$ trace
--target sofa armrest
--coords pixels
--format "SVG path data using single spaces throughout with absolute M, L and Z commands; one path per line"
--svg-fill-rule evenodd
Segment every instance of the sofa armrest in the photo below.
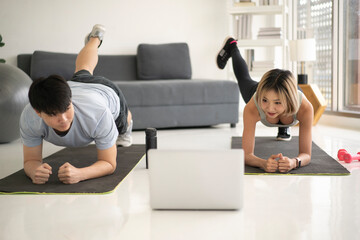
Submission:
M 29 77 L 30 75 L 31 62 L 32 54 L 19 54 L 17 57 L 17 64 L 18 68 L 19 68 L 25 72 Z

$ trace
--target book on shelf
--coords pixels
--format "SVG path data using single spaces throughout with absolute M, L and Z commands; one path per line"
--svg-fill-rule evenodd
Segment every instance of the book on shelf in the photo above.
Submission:
M 238 39 L 251 39 L 252 37 L 252 15 L 246 15 L 248 14 L 244 15 L 237 16 L 236 21 L 234 26 L 235 30 L 234 28 L 235 37 Z
M 257 38 L 260 39 L 280 39 L 281 37 L 281 35 L 279 34 L 276 34 L 272 35 L 258 35 Z
M 281 38 L 282 32 L 280 27 L 264 27 L 259 29 L 257 37 L 260 39 L 262 39 L 267 38 L 265 39 L 272 38 Z
M 245 52 L 244 59 L 248 67 L 249 71 L 252 71 L 254 58 L 254 49 L 246 49 Z
M 256 6 L 256 3 L 254 2 L 236 2 L 232 5 L 235 7 L 249 7 Z
M 260 29 L 259 27 L 259 32 L 281 32 L 281 27 L 261 27 Z
M 252 71 L 255 72 L 260 72 L 264 73 L 270 70 L 275 68 L 279 68 L 280 67 L 275 61 L 271 60 L 266 60 L 264 61 L 253 61 L 252 64 Z
M 259 5 L 279 5 L 279 0 L 259 0 Z

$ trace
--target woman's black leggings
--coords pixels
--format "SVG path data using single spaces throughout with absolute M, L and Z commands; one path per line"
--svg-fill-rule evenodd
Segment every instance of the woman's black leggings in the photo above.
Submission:
M 250 78 L 248 67 L 245 61 L 242 57 L 239 50 L 235 48 L 232 53 L 231 57 L 232 57 L 233 68 L 238 84 L 241 94 L 246 104 L 247 103 L 248 103 L 256 91 L 257 90 L 258 82 Z M 299 86 L 296 88 L 302 92 L 303 92 Z
M 243 100 L 244 99 L 245 103 L 248 103 L 256 91 L 258 84 L 258 82 L 250 78 L 248 67 L 245 61 L 242 57 L 239 50 L 236 47 L 232 52 L 231 58 L 232 57 L 233 68 L 238 84 Z

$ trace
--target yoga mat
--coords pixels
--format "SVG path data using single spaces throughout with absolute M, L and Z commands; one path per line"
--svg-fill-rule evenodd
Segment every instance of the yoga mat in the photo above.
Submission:
M 272 175 L 276 174 L 285 175 L 294 175 L 292 174 L 301 175 L 348 175 L 351 173 L 337 161 L 330 156 L 317 145 L 312 141 L 312 156 L 310 164 L 306 166 L 296 169 L 292 170 L 287 173 L 282 173 L 278 172 L 274 173 L 267 173 L 262 169 L 245 165 L 245 175 L 254 175 L 261 174 Z M 264 159 L 268 159 L 272 154 L 283 153 L 283 155 L 290 157 L 294 157 L 298 155 L 299 137 L 294 135 L 290 141 L 278 141 L 273 137 L 255 137 L 255 147 L 254 154 L 259 157 Z M 234 149 L 242 148 L 242 137 L 232 137 L 231 148 Z
M 74 166 L 79 168 L 88 166 L 97 161 L 97 151 L 95 145 L 90 145 L 80 148 L 67 148 L 63 149 L 58 152 L 51 155 L 43 160 L 52 167 L 52 174 L 46 184 L 39 185 L 33 184 L 30 178 L 26 176 L 24 169 L 18 171 L 0 180 L 0 194 L 105 194 L 113 192 L 121 182 L 141 160 L 144 156 L 145 152 L 145 145 L 133 145 L 129 147 L 118 147 L 117 160 L 117 166 L 115 171 L 112 175 L 104 176 L 99 178 L 86 180 L 75 184 L 63 184 L 57 177 L 59 167 L 66 162 L 68 162 Z

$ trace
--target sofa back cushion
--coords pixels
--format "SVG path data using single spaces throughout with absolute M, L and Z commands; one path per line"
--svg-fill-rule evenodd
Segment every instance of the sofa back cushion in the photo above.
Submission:
M 37 79 L 41 77 L 47 77 L 53 74 L 59 75 L 63 77 L 68 80 L 71 78 L 75 70 L 75 65 L 76 55 L 74 54 L 57 53 L 51 52 L 39 51 L 35 51 L 31 59 L 30 76 L 33 80 Z
M 31 59 L 30 76 L 33 80 L 42 77 L 46 77 L 53 74 L 56 74 L 61 76 L 68 80 L 70 80 L 75 70 L 75 63 L 77 54 L 58 53 L 52 52 L 39 51 L 35 51 L 33 54 Z M 111 80 L 115 81 L 132 80 L 136 80 L 136 55 L 99 55 L 98 63 L 95 69 L 93 74 L 96 75 L 103 76 Z
M 94 71 L 94 75 L 103 76 L 113 81 L 120 81 L 137 80 L 136 68 L 137 70 L 136 63 L 136 55 L 99 55 L 99 58 L 97 66 Z
M 167 44 L 139 44 L 137 51 L 137 69 L 138 79 L 143 80 L 175 79 L 191 79 L 192 72 L 188 45 L 185 43 L 169 43 Z

